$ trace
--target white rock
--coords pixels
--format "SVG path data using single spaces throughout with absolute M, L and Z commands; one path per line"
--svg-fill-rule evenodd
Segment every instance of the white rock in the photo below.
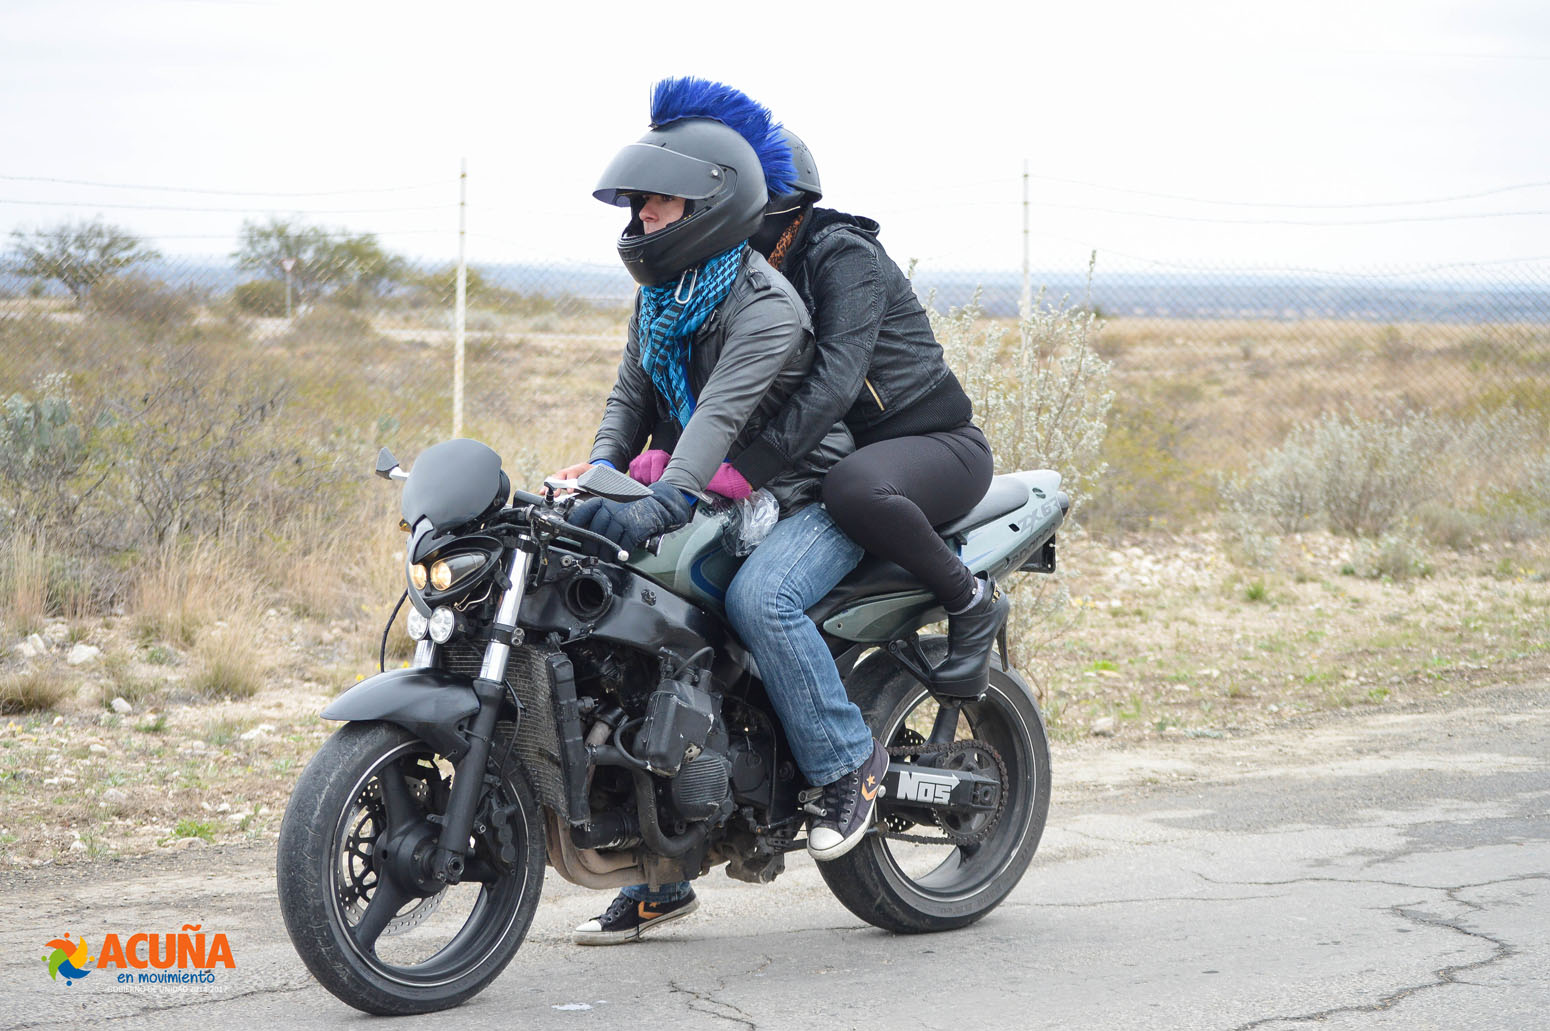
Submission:
M 93 744 L 89 746 L 89 753 L 93 755 L 106 755 L 109 753 L 109 749 L 105 746 L 101 744 Z
M 61 622 L 53 622 L 46 626 L 42 632 L 43 639 L 51 646 L 59 646 L 69 639 L 70 632 L 68 624 Z
M 45 654 L 48 650 L 47 645 L 39 634 L 35 633 L 28 636 L 17 648 L 17 651 L 23 659 L 33 658 Z
M 69 850 L 71 852 L 83 852 L 88 850 L 87 844 L 78 838 L 70 843 Z
M 79 666 L 94 662 L 101 656 L 101 648 L 83 643 L 77 643 L 69 652 L 66 661 L 70 666 Z
M 1114 717 L 1102 717 L 1095 720 L 1091 725 L 1090 731 L 1093 736 L 1111 737 L 1115 735 L 1116 729 L 1116 723 Z
M 102 797 L 104 801 L 111 802 L 121 802 L 127 800 L 127 793 L 120 789 L 115 787 L 109 787 L 102 792 Z

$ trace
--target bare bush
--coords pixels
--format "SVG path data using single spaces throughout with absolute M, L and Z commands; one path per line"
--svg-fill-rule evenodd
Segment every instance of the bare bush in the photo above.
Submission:
M 1100 455 L 1114 394 L 1109 385 L 1111 364 L 1097 353 L 1092 344 L 1100 323 L 1090 311 L 1037 301 L 1017 324 L 1015 337 L 1009 344 L 1002 326 L 984 321 L 977 299 L 968 306 L 941 314 L 931 310 L 932 327 L 949 361 L 974 403 L 976 423 L 988 434 L 999 471 L 1047 467 L 1062 473 L 1064 489 L 1076 500 L 1092 489 L 1105 471 Z

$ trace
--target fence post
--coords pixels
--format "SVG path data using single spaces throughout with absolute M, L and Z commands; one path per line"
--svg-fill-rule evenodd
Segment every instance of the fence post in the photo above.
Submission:
M 458 252 L 456 271 L 454 324 L 454 369 L 452 438 L 462 437 L 464 397 L 465 332 L 466 318 L 466 191 L 467 169 L 466 157 L 461 161 L 459 187 Z
M 1031 313 L 1031 290 L 1029 252 L 1030 228 L 1029 201 L 1029 171 L 1028 162 L 1025 157 L 1022 179 L 1022 213 L 1023 217 L 1022 238 L 1022 273 L 1019 309 L 1020 318 L 1026 322 Z

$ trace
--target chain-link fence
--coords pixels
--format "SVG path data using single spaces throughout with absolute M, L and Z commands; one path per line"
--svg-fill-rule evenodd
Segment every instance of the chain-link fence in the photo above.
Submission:
M 246 241 L 241 257 L 171 258 L 143 242 L 115 252 L 91 240 L 14 236 L 0 284 L 0 397 L 7 398 L 0 435 L 0 503 L 8 523 L 107 554 L 128 555 L 191 535 L 253 533 L 306 512 L 321 521 L 354 500 L 378 446 L 390 446 L 407 460 L 453 427 L 456 271 L 454 260 L 411 261 L 387 253 L 368 234 Z M 1111 263 L 1099 254 L 1093 267 L 1021 273 L 917 266 L 912 273 L 920 296 L 940 311 L 977 304 L 979 322 L 1015 330 L 1023 305 L 1097 314 L 1091 342 L 1114 392 L 1103 457 L 1108 473 L 1093 484 L 1087 521 L 1095 527 L 1183 526 L 1221 510 L 1224 478 L 1252 471 L 1296 432 L 1328 418 L 1402 420 L 1421 413 L 1466 422 L 1505 410 L 1518 418 L 1511 435 L 1474 434 L 1478 476 L 1500 475 L 1498 494 L 1524 490 L 1544 449 L 1550 406 L 1550 260 L 1447 269 L 1381 268 L 1357 273 Z M 621 349 L 634 285 L 618 266 L 571 264 L 474 264 L 467 268 L 463 432 L 495 445 L 520 483 L 585 456 Z

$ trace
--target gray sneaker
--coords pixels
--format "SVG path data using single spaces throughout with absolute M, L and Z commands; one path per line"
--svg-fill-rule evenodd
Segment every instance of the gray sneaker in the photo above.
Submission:
M 889 755 L 880 743 L 874 740 L 872 753 L 860 767 L 827 785 L 804 792 L 800 798 L 811 817 L 808 830 L 807 851 L 817 861 L 829 861 L 845 855 L 859 843 L 873 824 L 876 812 L 876 799 L 885 792 L 882 782 L 889 765 Z

